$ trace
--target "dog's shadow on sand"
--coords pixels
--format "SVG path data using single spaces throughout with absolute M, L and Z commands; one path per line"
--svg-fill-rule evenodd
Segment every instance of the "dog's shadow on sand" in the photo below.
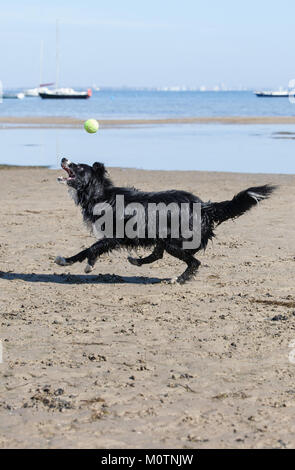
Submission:
M 0 270 L 0 279 L 4 279 L 9 281 L 18 280 L 33 283 L 44 283 L 67 284 L 121 284 L 125 283 L 130 284 L 154 284 L 164 282 L 169 282 L 169 278 L 160 279 L 160 278 L 137 276 L 121 276 L 113 274 L 84 275 L 70 274 L 48 274 L 26 273 L 4 272 Z

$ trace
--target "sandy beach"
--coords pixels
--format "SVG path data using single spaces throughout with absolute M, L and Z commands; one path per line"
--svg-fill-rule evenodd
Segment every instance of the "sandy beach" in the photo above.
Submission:
M 166 284 L 158 281 L 177 275 L 183 267 L 181 263 L 167 255 L 161 261 L 139 268 L 128 264 L 126 251 L 103 256 L 91 275 L 84 274 L 84 266 L 58 267 L 53 262 L 57 255 L 70 255 L 94 242 L 83 225 L 79 210 L 68 196 L 66 188 L 56 183 L 56 178 L 62 172 L 43 169 L 2 169 L 0 173 L 1 213 L 0 239 L 1 331 L 3 362 L 0 366 L 0 447 L 6 448 L 286 448 L 294 446 L 295 414 L 294 364 L 289 359 L 291 341 L 295 340 L 295 303 L 294 290 L 295 176 L 196 172 L 170 172 L 109 169 L 115 184 L 136 186 L 145 190 L 176 188 L 192 191 L 205 200 L 224 200 L 245 187 L 269 182 L 281 185 L 273 197 L 236 221 L 225 223 L 217 229 L 217 238 L 199 258 L 202 263 L 197 279 L 183 286 Z

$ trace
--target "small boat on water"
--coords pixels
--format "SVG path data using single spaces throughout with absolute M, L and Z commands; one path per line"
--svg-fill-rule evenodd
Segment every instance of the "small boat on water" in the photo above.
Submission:
M 45 88 L 38 87 L 34 88 L 25 90 L 25 96 L 30 97 L 39 97 L 39 93 L 41 92 L 48 91 L 48 88 Z
M 258 91 L 254 92 L 257 97 L 289 97 L 289 92 L 286 90 L 279 90 L 277 91 Z
M 20 93 L 22 92 L 18 93 L 3 93 L 2 98 L 9 99 L 23 99 L 25 97 L 24 93 Z
M 92 91 L 93 90 L 89 89 L 86 91 L 77 91 L 71 88 L 58 88 L 53 90 L 43 91 L 39 92 L 39 96 L 43 99 L 87 99 L 91 97 L 92 95 Z
M 24 90 L 25 96 L 32 97 L 39 97 L 39 94 L 42 92 L 48 92 L 49 90 L 48 86 L 54 85 L 54 83 L 50 83 L 46 84 L 42 84 L 38 87 L 30 89 Z

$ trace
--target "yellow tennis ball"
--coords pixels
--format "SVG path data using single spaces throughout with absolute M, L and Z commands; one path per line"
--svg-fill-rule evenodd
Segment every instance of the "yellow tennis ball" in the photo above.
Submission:
M 99 127 L 99 123 L 94 119 L 88 119 L 84 124 L 84 129 L 89 133 L 96 133 Z

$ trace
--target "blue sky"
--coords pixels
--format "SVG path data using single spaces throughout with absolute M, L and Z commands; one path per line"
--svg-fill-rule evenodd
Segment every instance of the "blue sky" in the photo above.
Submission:
M 17 86 L 36 86 L 39 81 L 40 42 L 44 40 L 44 60 L 43 81 L 55 81 L 55 27 L 57 17 L 60 23 L 61 85 L 69 86 L 97 84 L 103 86 L 171 86 L 175 85 L 198 86 L 202 85 L 211 86 L 222 83 L 232 87 L 243 86 L 251 87 L 286 86 L 291 78 L 295 78 L 295 1 L 251 0 L 246 1 L 236 0 L 211 1 L 187 0 L 97 0 L 77 1 L 51 0 L 47 2 L 16 0 L 9 2 L 0 0 L 0 77 L 5 88 Z

